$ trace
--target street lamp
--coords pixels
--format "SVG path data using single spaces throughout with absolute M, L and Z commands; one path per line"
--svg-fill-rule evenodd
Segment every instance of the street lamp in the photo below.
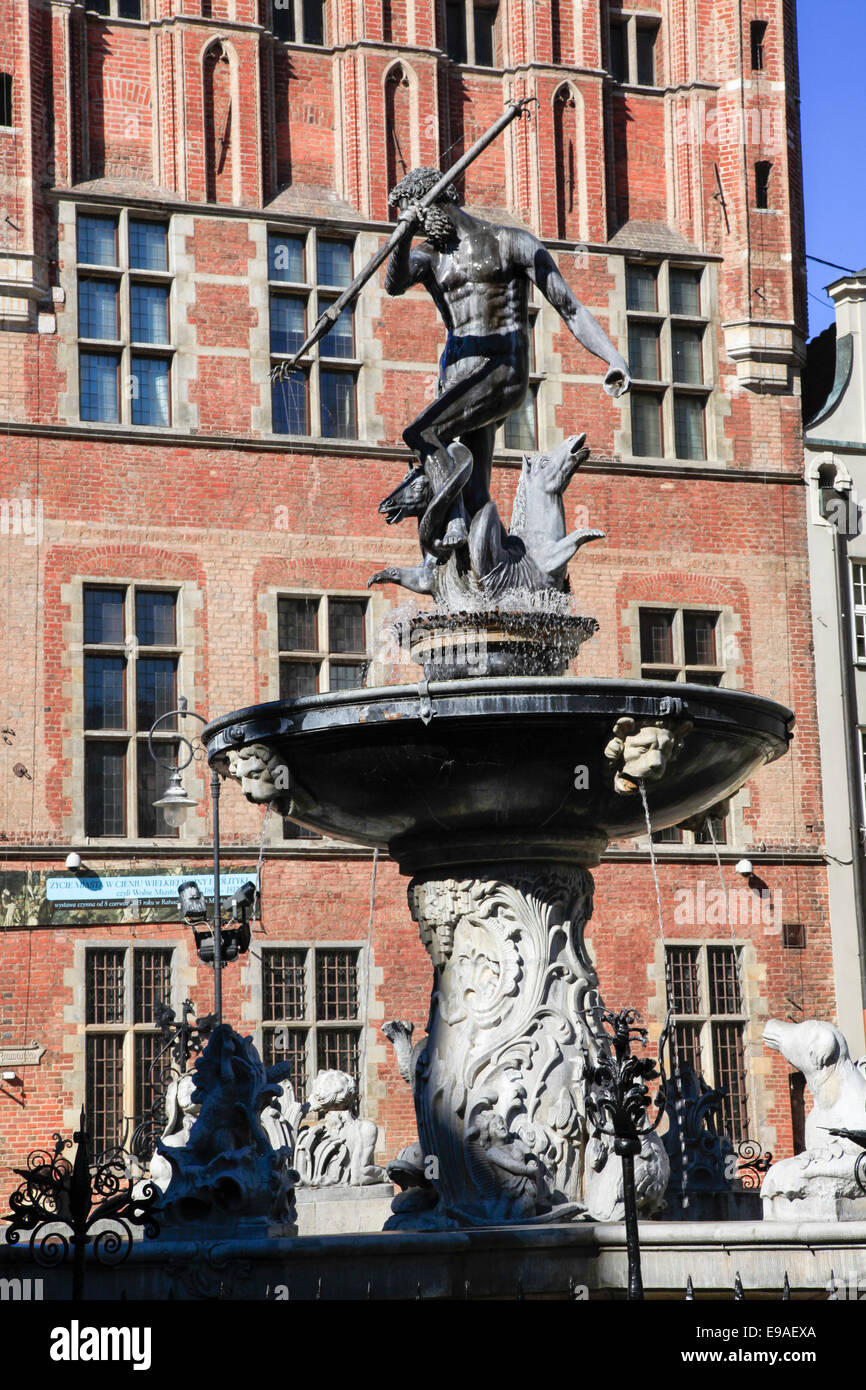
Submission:
M 177 725 L 179 741 L 186 746 L 188 754 L 185 760 L 170 764 L 161 760 L 154 751 L 153 736 L 159 725 L 169 720 L 191 717 L 205 725 L 208 720 L 188 708 L 187 700 L 181 695 L 177 708 L 159 717 L 151 726 L 148 736 L 148 749 L 155 763 L 172 773 L 164 795 L 152 804 L 163 809 L 166 821 L 173 828 L 180 827 L 190 808 L 198 803 L 185 792 L 181 774 L 194 758 L 193 743 L 182 734 Z M 203 952 L 204 938 L 211 933 L 196 931 L 196 946 L 201 959 L 213 964 L 215 974 L 214 997 L 216 1021 L 222 1023 L 222 997 L 223 939 L 221 913 L 219 819 L 220 778 L 216 768 L 212 768 L 210 781 L 213 821 L 213 878 L 214 898 L 212 932 L 212 949 Z M 183 893 L 190 885 L 182 884 L 178 891 L 185 920 L 194 926 L 205 920 L 197 904 L 192 910 Z M 234 959 L 245 947 L 240 936 L 234 946 L 233 954 L 229 958 Z
M 168 787 L 162 797 L 153 803 L 154 807 L 162 809 L 165 822 L 173 829 L 180 827 L 186 818 L 186 811 L 198 803 L 188 796 L 183 785 L 181 774 L 179 770 L 174 770 L 171 775 Z

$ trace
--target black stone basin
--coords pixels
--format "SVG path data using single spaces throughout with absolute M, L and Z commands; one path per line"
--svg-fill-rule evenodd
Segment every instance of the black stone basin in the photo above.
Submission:
M 433 866 L 514 858 L 565 859 L 592 865 L 610 841 L 646 832 L 641 796 L 614 791 L 614 767 L 603 754 L 619 717 L 630 716 L 638 722 L 689 720 L 693 726 L 660 781 L 645 784 L 654 828 L 660 830 L 706 810 L 741 787 L 760 766 L 783 755 L 792 736 L 793 713 L 773 701 L 738 691 L 678 683 L 538 677 L 482 678 L 338 692 L 244 708 L 211 722 L 201 734 L 210 760 L 222 764 L 228 750 L 255 743 L 266 744 L 290 770 L 291 815 L 322 833 L 389 850 L 406 873 Z

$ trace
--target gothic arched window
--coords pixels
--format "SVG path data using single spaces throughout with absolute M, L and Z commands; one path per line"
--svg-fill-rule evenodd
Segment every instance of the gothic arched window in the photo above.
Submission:
M 556 174 L 557 218 L 557 237 L 564 239 L 579 239 L 579 213 L 577 187 L 576 108 L 574 96 L 569 87 L 562 87 L 557 93 L 554 100 L 554 131 Z
M 210 47 L 204 57 L 203 76 L 206 198 L 210 202 L 232 203 L 234 199 L 234 152 L 232 146 L 233 124 L 232 75 L 229 54 L 219 41 Z
M 392 189 L 410 169 L 412 160 L 411 91 L 408 77 L 401 66 L 397 65 L 387 75 L 385 86 L 385 129 L 388 190 Z M 392 210 L 392 215 L 396 216 L 396 210 Z

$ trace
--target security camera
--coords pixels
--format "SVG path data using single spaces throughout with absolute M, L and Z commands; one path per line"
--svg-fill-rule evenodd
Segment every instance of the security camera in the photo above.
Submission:
M 66 858 L 65 863 L 65 867 L 72 872 L 77 872 L 82 866 L 81 856 L 75 852 L 71 852 Z
M 186 922 L 191 925 L 207 921 L 207 913 L 205 901 L 195 880 L 187 880 L 178 885 L 177 891 L 180 902 L 181 912 Z
M 744 858 L 737 862 L 735 869 L 736 872 L 745 878 L 751 877 L 754 871 L 752 862 Z
M 246 919 L 247 914 L 254 908 L 257 895 L 256 885 L 250 881 L 246 881 L 231 898 L 231 914 L 233 919 L 242 921 Z

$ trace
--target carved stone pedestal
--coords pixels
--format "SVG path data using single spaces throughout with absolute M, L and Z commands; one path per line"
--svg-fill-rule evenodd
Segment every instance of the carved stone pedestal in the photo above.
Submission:
M 585 1115 L 586 1078 L 598 1057 L 596 1016 L 602 1007 L 595 970 L 585 950 L 584 930 L 592 909 L 593 879 L 587 868 L 563 863 L 506 862 L 481 867 L 470 876 L 425 874 L 411 880 L 408 900 L 435 969 L 427 1038 L 415 1046 L 409 1067 L 416 1108 L 421 1155 L 432 1189 L 428 1201 L 397 1202 L 389 1229 L 570 1218 L 585 1210 L 606 1219 L 618 1216 L 620 1165 L 605 1145 L 588 1136 Z M 643 1185 L 650 1200 L 667 1180 L 666 1156 L 655 1142 L 647 1155 Z

